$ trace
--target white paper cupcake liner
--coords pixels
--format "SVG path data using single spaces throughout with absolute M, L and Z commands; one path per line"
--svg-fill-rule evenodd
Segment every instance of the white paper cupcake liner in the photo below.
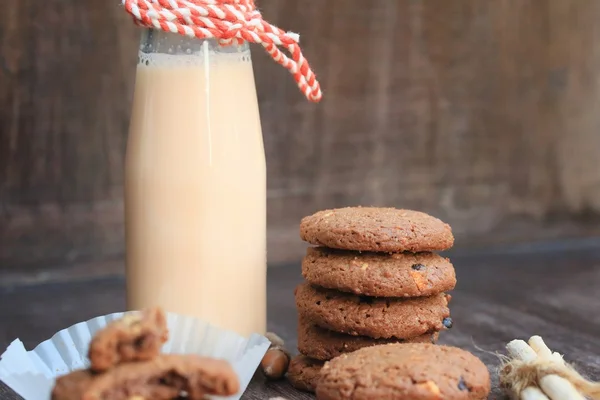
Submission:
M 26 400 L 48 400 L 56 378 L 74 370 L 87 368 L 89 364 L 87 357 L 89 343 L 96 332 L 112 321 L 123 316 L 123 313 L 114 313 L 76 324 L 55 334 L 52 338 L 41 343 L 31 351 L 27 351 L 20 340 L 13 341 L 2 355 L 0 361 L 0 379 L 13 390 Z M 266 337 L 256 334 L 245 338 L 233 332 L 221 329 L 199 319 L 167 312 L 167 321 L 169 332 L 169 339 L 162 349 L 162 353 L 181 354 L 194 354 L 227 360 L 236 372 L 240 383 L 240 390 L 238 394 L 228 397 L 212 397 L 216 399 L 238 400 L 246 389 L 263 356 L 269 348 L 270 342 Z

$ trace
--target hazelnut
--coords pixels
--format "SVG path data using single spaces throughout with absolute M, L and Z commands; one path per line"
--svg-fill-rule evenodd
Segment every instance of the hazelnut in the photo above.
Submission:
M 281 379 L 287 371 L 289 365 L 290 359 L 289 355 L 282 349 L 277 347 L 273 347 L 267 351 L 261 362 L 261 368 L 264 374 L 268 379 L 273 380 Z

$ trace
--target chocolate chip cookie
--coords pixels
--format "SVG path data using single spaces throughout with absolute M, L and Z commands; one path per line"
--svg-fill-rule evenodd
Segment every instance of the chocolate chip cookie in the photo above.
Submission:
M 434 331 L 439 331 L 450 326 L 448 303 L 451 296 L 444 294 L 439 294 L 427 297 L 413 298 L 378 298 L 355 295 L 313 286 L 305 282 L 297 286 L 295 290 L 296 304 L 299 314 L 322 328 L 346 334 L 367 336 L 375 339 L 384 338 L 406 338 L 418 336 Z
M 335 332 L 321 328 L 305 318 L 300 316 L 298 330 L 298 348 L 299 352 L 313 359 L 326 361 L 336 357 L 342 354 L 349 353 L 365 347 L 390 343 L 436 343 L 439 336 L 439 332 L 428 333 L 416 337 L 405 339 L 398 339 L 394 338 L 386 339 L 374 339 L 364 336 L 356 336 Z
M 300 225 L 300 235 L 303 240 L 315 245 L 339 249 L 359 251 L 388 252 L 405 252 L 441 251 L 451 248 L 454 242 L 452 231 L 449 225 L 434 217 L 419 211 L 390 208 L 360 207 L 349 207 L 320 211 L 310 216 L 303 218 Z
M 236 394 L 239 390 L 240 385 L 236 374 L 230 364 L 225 361 L 202 357 L 194 355 L 170 355 L 162 354 L 151 360 L 131 362 L 117 365 L 105 372 L 95 373 L 90 370 L 79 370 L 58 378 L 52 392 L 51 400 L 125 400 L 138 399 L 169 400 L 179 398 L 184 392 L 187 400 L 202 400 L 207 395 L 226 396 Z
M 355 400 L 372 399 L 390 400 L 396 399 L 431 400 L 477 400 L 486 399 L 491 386 L 489 373 L 485 365 L 476 357 L 467 351 L 454 347 L 420 343 L 410 344 L 390 344 L 365 348 L 343 355 L 325 363 L 321 370 L 316 391 L 318 400 L 338 400 L 351 399 Z
M 132 312 L 125 315 L 121 318 L 110 323 L 103 329 L 97 332 L 90 343 L 88 354 L 91 364 L 90 369 L 96 372 L 104 371 L 121 362 L 148 360 L 159 355 L 162 346 L 168 339 L 168 332 L 165 313 L 159 308 L 151 308 L 140 312 Z
M 451 290 L 456 286 L 456 278 L 454 268 L 449 260 L 431 252 L 411 253 L 406 252 L 389 254 L 383 253 L 363 253 L 317 247 L 308 249 L 302 263 L 302 275 L 310 283 L 319 286 L 356 294 L 379 297 L 414 297 L 427 296 Z
M 303 355 L 298 355 L 293 357 L 290 363 L 287 374 L 287 379 L 295 388 L 303 391 L 314 392 L 319 376 L 320 371 L 323 365 L 322 361 L 312 359 Z

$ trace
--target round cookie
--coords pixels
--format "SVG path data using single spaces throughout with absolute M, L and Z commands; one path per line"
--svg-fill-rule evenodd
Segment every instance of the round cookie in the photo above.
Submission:
M 319 378 L 320 371 L 324 362 L 311 359 L 310 358 L 300 354 L 291 359 L 286 376 L 291 385 L 297 389 L 310 392 L 315 392 L 317 382 Z
M 429 333 L 408 339 L 374 339 L 364 336 L 354 336 L 327 330 L 319 327 L 312 323 L 304 317 L 300 317 L 298 329 L 298 351 L 312 359 L 326 361 L 345 353 L 349 353 L 365 347 L 390 343 L 436 343 L 439 336 L 439 332 Z
M 349 207 L 319 211 L 313 215 L 302 218 L 300 226 L 300 235 L 303 240 L 312 244 L 332 248 L 359 251 L 388 252 L 401 252 L 405 251 L 416 252 L 445 250 L 451 248 L 454 242 L 452 231 L 449 225 L 434 217 L 418 211 L 390 208 L 360 207 Z
M 413 298 L 380 298 L 361 296 L 316 287 L 304 282 L 296 287 L 295 292 L 296 304 L 299 314 L 323 328 L 345 334 L 367 336 L 375 339 L 384 338 L 405 338 L 418 336 L 433 331 L 439 331 L 445 327 L 451 327 L 450 313 L 448 307 L 450 296 L 443 293 L 427 297 Z
M 302 263 L 302 274 L 305 279 L 314 285 L 362 295 L 381 297 L 421 297 L 452 290 L 456 284 L 456 278 L 454 268 L 448 259 L 431 252 L 411 253 L 359 253 L 351 251 L 337 250 L 322 247 L 308 248 Z
M 391 400 L 398 399 L 429 400 L 437 399 L 452 400 L 475 400 L 486 399 L 491 385 L 489 372 L 484 364 L 472 354 L 459 348 L 420 343 L 411 344 L 390 344 L 360 349 L 353 353 L 343 355 L 326 363 L 321 371 L 316 392 L 319 400 L 370 399 Z

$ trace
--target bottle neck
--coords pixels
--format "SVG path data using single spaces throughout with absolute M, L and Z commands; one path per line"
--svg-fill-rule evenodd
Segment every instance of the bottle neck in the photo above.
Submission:
M 177 56 L 191 56 L 196 57 L 209 54 L 217 55 L 222 54 L 229 54 L 233 55 L 238 54 L 245 57 L 250 57 L 250 52 L 248 43 L 236 44 L 225 46 L 220 46 L 216 39 L 199 39 L 154 29 L 145 29 L 142 34 L 140 45 L 140 54 L 161 54 Z

